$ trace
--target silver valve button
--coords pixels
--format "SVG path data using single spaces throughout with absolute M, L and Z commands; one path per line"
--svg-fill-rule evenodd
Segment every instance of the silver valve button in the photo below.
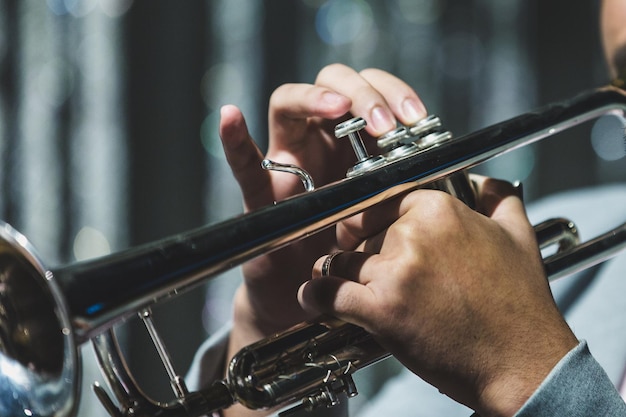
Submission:
M 448 131 L 444 131 L 440 132 L 434 132 L 424 136 L 419 139 L 415 142 L 419 147 L 421 149 L 430 148 L 434 146 L 440 145 L 449 140 L 452 139 L 452 133 Z
M 437 129 L 442 125 L 440 118 L 435 115 L 430 115 L 408 128 L 409 132 L 407 139 L 412 141 L 418 146 L 420 150 L 430 148 L 441 144 L 451 139 L 453 135 L 448 131 L 441 131 Z
M 373 156 L 369 155 L 364 145 L 361 137 L 359 131 L 366 127 L 366 121 L 362 118 L 358 117 L 346 121 L 337 125 L 335 128 L 335 136 L 338 138 L 348 137 L 357 158 L 357 163 L 347 171 L 347 176 L 351 177 L 381 166 L 386 162 L 383 156 Z
M 335 128 L 335 136 L 338 138 L 348 137 L 355 153 L 357 158 L 357 161 L 360 162 L 370 157 L 366 150 L 359 132 L 367 126 L 366 121 L 361 117 L 351 119 L 339 124 Z
M 425 118 L 410 126 L 408 126 L 409 136 L 420 136 L 432 131 L 442 125 L 441 121 L 439 117 L 435 115 L 430 115 Z
M 408 128 L 401 126 L 393 130 L 384 134 L 377 139 L 377 146 L 382 149 L 386 149 L 397 145 L 401 143 L 401 140 L 405 138 L 408 132 Z
M 421 149 L 413 143 L 414 138 L 408 135 L 408 128 L 404 126 L 401 126 L 379 137 L 377 141 L 378 147 L 387 151 L 384 155 L 387 162 L 390 162 L 410 156 L 418 152 Z

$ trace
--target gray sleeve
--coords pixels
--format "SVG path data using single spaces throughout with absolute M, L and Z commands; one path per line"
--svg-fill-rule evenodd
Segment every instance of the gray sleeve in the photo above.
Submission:
M 212 382 L 223 378 L 226 365 L 226 358 L 230 329 L 230 325 L 225 325 L 205 341 L 195 354 L 189 370 L 185 378 L 186 383 L 189 389 L 196 390 L 211 385 Z
M 526 403 L 515 415 L 515 417 L 553 417 L 558 416 L 577 417 L 600 416 L 626 416 L 626 405 L 604 371 L 589 352 L 586 342 L 582 341 L 578 346 L 571 351 L 561 360 Z

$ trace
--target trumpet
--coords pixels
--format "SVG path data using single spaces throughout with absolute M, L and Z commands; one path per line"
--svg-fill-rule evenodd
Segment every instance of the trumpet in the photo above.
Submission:
M 472 206 L 474 194 L 466 176 L 468 170 L 495 157 L 608 113 L 624 118 L 626 107 L 626 92 L 609 85 L 452 140 L 448 132 L 437 130 L 438 122 L 431 118 L 416 126 L 399 128 L 377 141 L 383 152 L 371 157 L 357 134 L 364 124 L 356 118 L 337 127 L 335 135 L 348 137 L 357 155 L 357 164 L 349 170 L 345 179 L 317 188 L 303 170 L 267 161 L 264 168 L 288 171 L 301 177 L 307 192 L 232 219 L 97 259 L 51 269 L 46 267 L 26 238 L 6 223 L 0 223 L 0 416 L 69 417 L 75 415 L 79 400 L 80 366 L 78 346 L 91 341 L 115 401 L 97 384 L 93 390 L 113 417 L 146 416 L 200 416 L 229 407 L 237 401 L 250 408 L 270 408 L 286 405 L 309 408 L 335 405 L 341 395 L 354 396 L 358 392 L 352 378 L 353 373 L 390 355 L 362 328 L 338 321 L 305 323 L 245 348 L 228 363 L 227 377 L 197 391 L 190 392 L 172 366 L 169 355 L 152 322 L 149 306 L 188 290 L 252 258 L 283 247 L 318 232 L 390 198 L 418 188 L 435 187 L 450 192 Z M 543 259 L 549 280 L 583 270 L 606 260 L 626 247 L 626 224 L 580 244 L 575 226 L 568 219 L 558 219 L 535 226 L 539 246 L 558 244 L 557 252 Z M 115 326 L 137 313 L 144 322 L 166 367 L 176 398 L 168 403 L 148 398 L 136 384 L 121 354 L 114 332 Z

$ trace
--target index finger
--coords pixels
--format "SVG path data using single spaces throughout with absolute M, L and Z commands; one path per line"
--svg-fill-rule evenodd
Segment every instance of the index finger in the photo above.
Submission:
M 240 187 L 246 209 L 254 209 L 272 203 L 273 194 L 269 173 L 260 168 L 263 155 L 251 138 L 243 116 L 240 110 L 236 106 L 226 105 L 221 108 L 220 135 L 225 155 L 234 176 Z
M 274 91 L 270 97 L 269 116 L 269 130 L 270 138 L 276 138 L 284 144 L 290 142 L 295 142 L 301 139 L 302 130 L 306 129 L 306 122 L 308 117 L 318 117 L 324 119 L 336 119 L 344 115 L 350 110 L 351 102 L 349 98 L 327 88 L 308 84 L 283 84 Z

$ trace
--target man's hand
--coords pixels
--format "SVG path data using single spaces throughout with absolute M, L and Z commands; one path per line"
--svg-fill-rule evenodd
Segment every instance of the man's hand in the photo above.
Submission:
M 395 123 L 413 124 L 426 115 L 426 110 L 415 92 L 401 80 L 381 70 L 370 69 L 359 72 L 342 65 L 336 64 L 323 68 L 314 84 L 285 84 L 275 91 L 270 99 L 269 122 L 270 143 L 266 157 L 281 163 L 294 164 L 306 170 L 314 179 L 317 185 L 324 185 L 344 178 L 347 169 L 355 163 L 355 156 L 349 143 L 334 138 L 334 126 L 352 116 L 362 116 L 368 123 L 365 140 L 370 140 L 369 149 L 375 148 L 371 139 L 397 127 Z M 297 302 L 296 296 L 299 285 L 309 279 L 312 265 L 319 256 L 337 249 L 336 231 L 332 228 L 303 241 L 246 263 L 243 267 L 245 283 L 236 294 L 233 332 L 231 336 L 233 348 L 237 348 L 304 320 L 307 316 Z M 296 176 L 284 173 L 263 171 L 260 167 L 263 156 L 252 140 L 240 111 L 232 106 L 224 106 L 221 116 L 220 134 L 228 161 L 241 188 L 246 210 L 252 210 L 303 192 L 302 184 Z
M 482 213 L 471 210 L 457 199 L 440 191 L 418 190 L 386 205 L 383 210 L 371 211 L 347 221 L 340 231 L 351 236 L 372 236 L 354 250 L 341 253 L 333 258 L 328 276 L 322 276 L 323 257 L 316 262 L 312 279 L 300 288 L 299 299 L 304 308 L 314 314 L 328 314 L 363 327 L 373 335 L 408 368 L 452 398 L 478 411 L 481 416 L 511 416 L 518 410 L 561 358 L 577 344 L 577 340 L 559 313 L 551 295 L 533 230 L 526 217 L 524 207 L 510 183 L 475 177 L 478 188 L 478 199 Z

